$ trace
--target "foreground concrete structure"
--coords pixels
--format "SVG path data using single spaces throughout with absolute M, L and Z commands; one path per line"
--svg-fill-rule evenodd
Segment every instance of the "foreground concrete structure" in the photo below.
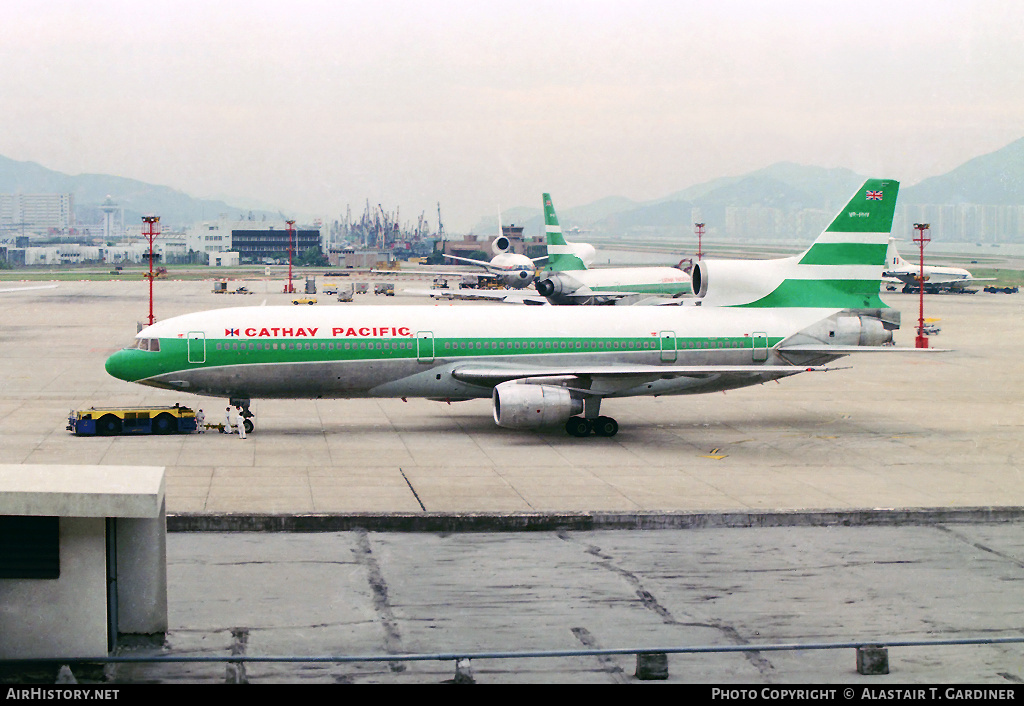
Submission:
M 167 627 L 166 541 L 163 468 L 128 466 L 0 465 L 0 516 L 7 520 L 4 550 L 35 542 L 24 533 L 37 530 L 35 523 L 26 528 L 19 518 L 50 518 L 57 530 L 50 546 L 33 546 L 35 556 L 4 556 L 4 571 L 17 577 L 0 579 L 0 658 L 96 657 L 106 654 L 120 634 L 165 634 Z M 35 567 L 39 554 L 56 553 L 56 568 L 43 577 Z

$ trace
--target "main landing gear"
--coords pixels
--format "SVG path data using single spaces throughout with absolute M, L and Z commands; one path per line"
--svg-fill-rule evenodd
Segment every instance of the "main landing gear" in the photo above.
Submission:
M 593 432 L 596 436 L 607 437 L 612 437 L 618 432 L 618 424 L 612 417 L 600 416 L 594 419 L 590 419 L 585 417 L 576 416 L 569 419 L 566 423 L 565 428 L 567 433 L 575 437 L 584 437 L 588 436 Z
M 255 415 L 249 409 L 251 401 L 249 398 L 230 398 L 229 403 L 232 407 L 241 408 L 240 416 L 246 433 L 252 433 L 254 426 L 253 420 Z
M 568 419 L 565 425 L 566 432 L 570 435 L 576 437 L 586 437 L 593 433 L 597 436 L 604 437 L 612 437 L 618 432 L 618 423 L 612 418 L 599 415 L 602 398 L 598 396 L 588 396 L 583 398 L 583 416 L 575 416 Z

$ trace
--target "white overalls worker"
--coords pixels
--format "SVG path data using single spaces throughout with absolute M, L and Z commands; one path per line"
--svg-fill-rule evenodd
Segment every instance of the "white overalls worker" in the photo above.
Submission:
M 197 430 L 199 434 L 205 433 L 205 415 L 202 409 L 199 409 L 196 415 Z
M 232 410 L 230 406 L 227 406 L 225 413 L 225 422 L 224 433 L 230 434 L 234 432 L 233 431 L 234 426 L 232 420 Z
M 242 415 L 242 411 L 241 407 L 238 407 L 238 421 L 237 426 L 240 439 L 246 439 L 245 424 L 245 419 Z

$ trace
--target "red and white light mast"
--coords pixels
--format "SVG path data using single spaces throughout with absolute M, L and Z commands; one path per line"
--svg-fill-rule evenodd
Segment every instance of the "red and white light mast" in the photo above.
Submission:
M 919 291 L 920 295 L 919 318 L 918 329 L 915 344 L 915 348 L 928 348 L 928 339 L 924 333 L 924 321 L 923 310 L 925 283 L 923 254 L 925 244 L 931 241 L 924 233 L 929 230 L 929 224 L 925 223 L 915 223 L 913 226 L 918 234 L 913 238 L 914 242 L 919 244 L 920 254 L 920 272 L 918 278 Z
M 289 239 L 288 252 L 289 260 L 288 281 L 285 288 L 285 293 L 292 294 L 294 293 L 292 274 L 293 244 L 293 227 L 295 223 L 295 220 L 286 220 Z
M 149 271 L 146 276 L 149 281 L 149 310 L 148 325 L 153 325 L 155 321 L 153 310 L 153 281 L 155 277 L 153 268 L 154 250 L 154 239 L 159 233 L 154 231 L 155 226 L 159 223 L 160 217 L 151 215 L 141 217 L 147 229 L 144 235 L 148 236 L 149 244 Z

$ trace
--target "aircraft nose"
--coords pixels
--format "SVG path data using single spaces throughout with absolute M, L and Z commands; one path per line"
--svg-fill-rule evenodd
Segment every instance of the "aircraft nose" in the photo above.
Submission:
M 105 364 L 105 368 L 108 374 L 121 380 L 130 381 L 129 373 L 129 369 L 126 352 L 122 350 L 115 353 L 108 358 Z

